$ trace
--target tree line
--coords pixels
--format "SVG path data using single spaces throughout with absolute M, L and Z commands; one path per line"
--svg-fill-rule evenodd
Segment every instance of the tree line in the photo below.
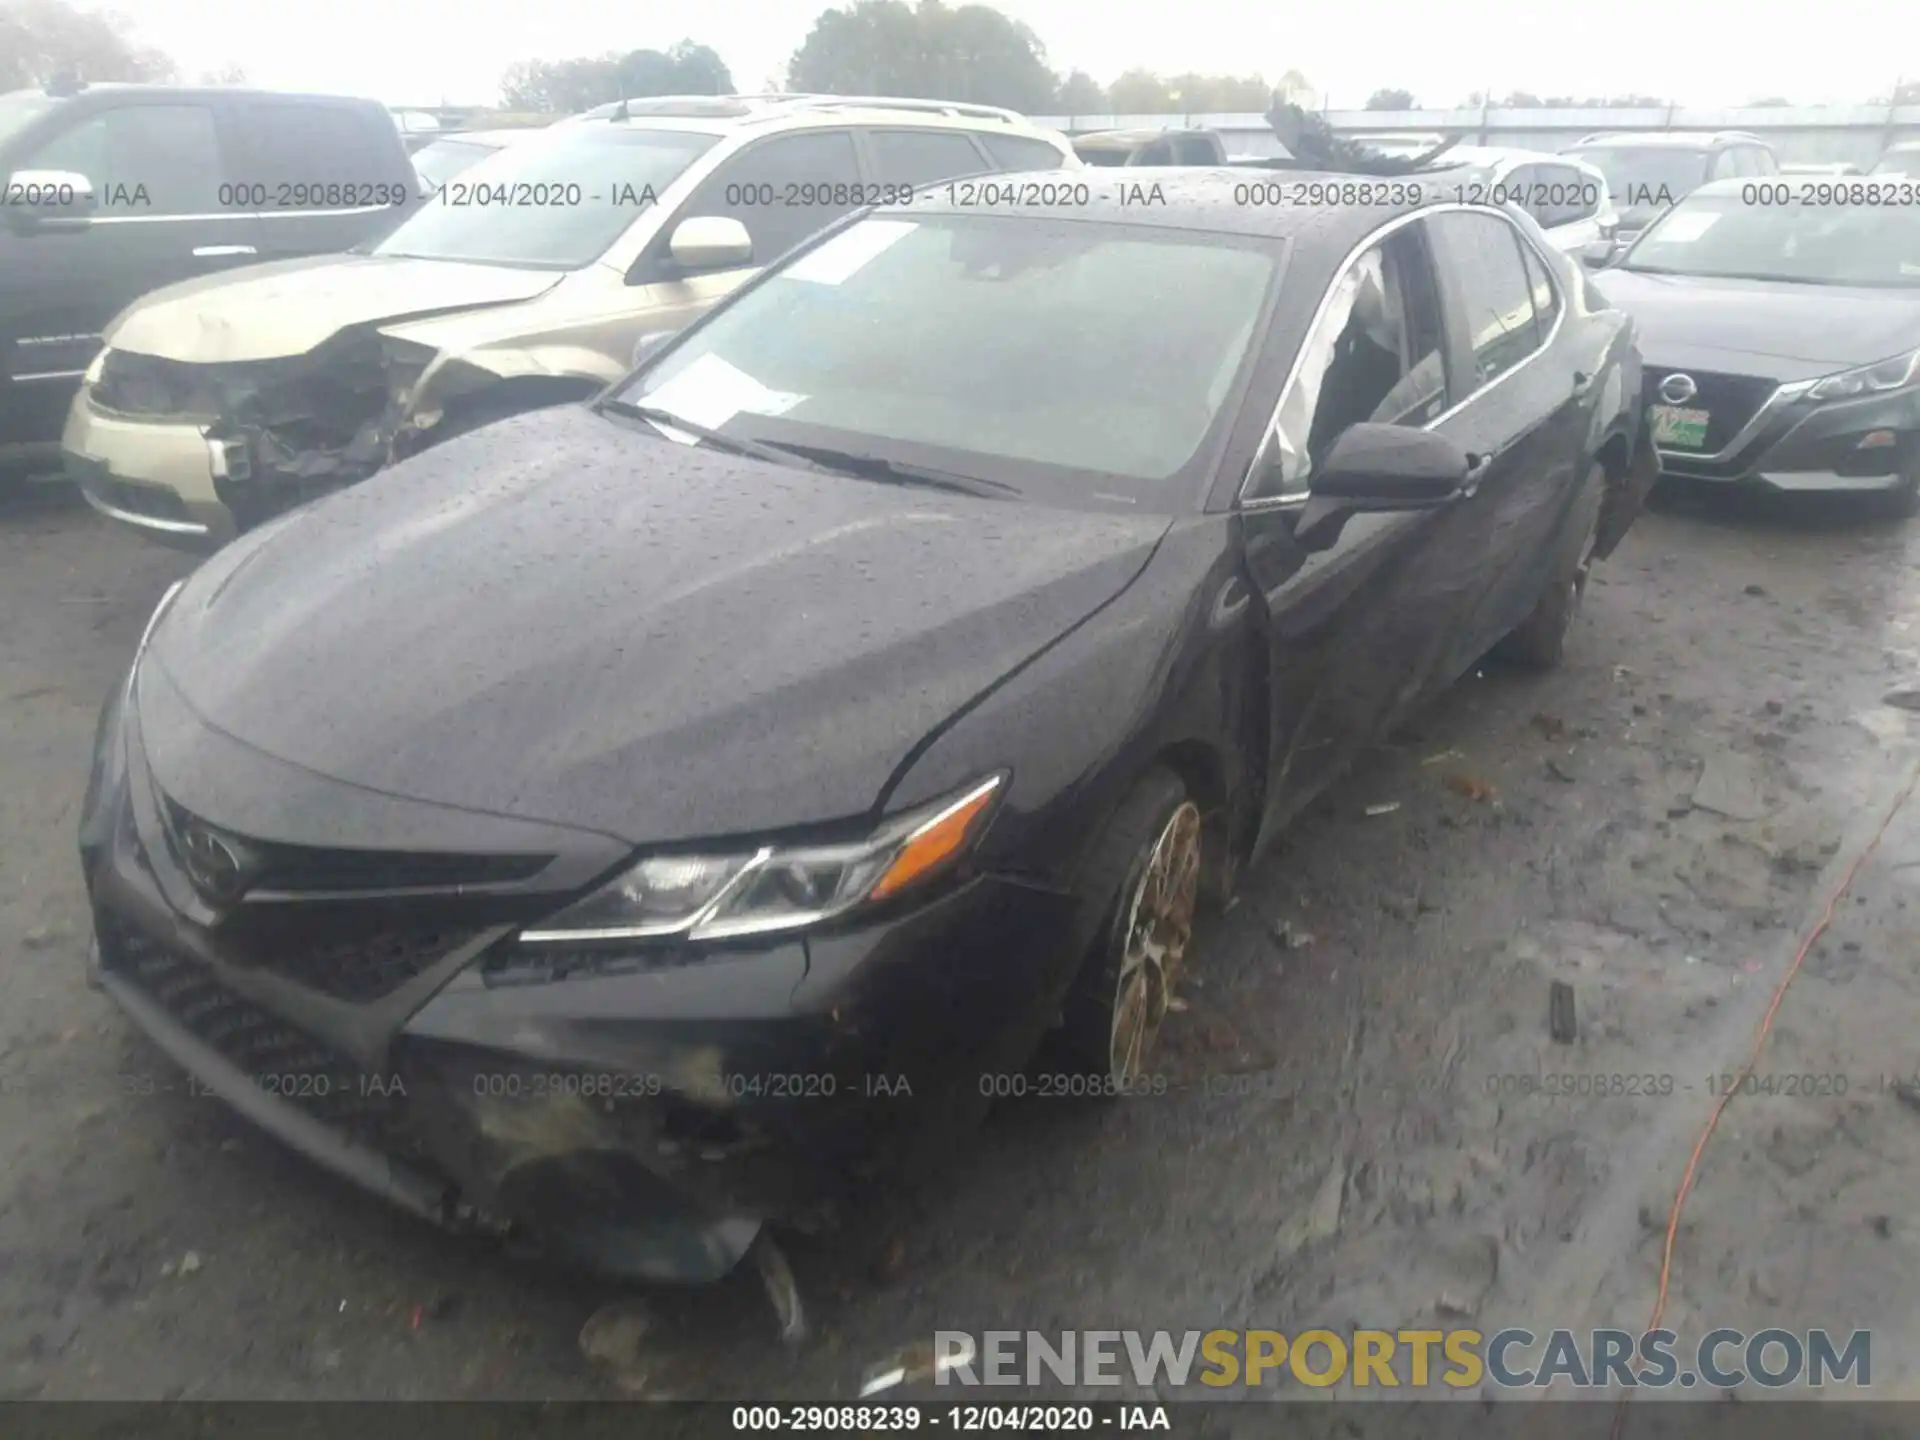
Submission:
M 1055 71 L 1033 29 L 987 5 L 929 0 L 855 0 L 820 13 L 774 88 L 797 92 L 898 95 L 1000 105 L 1029 113 L 1065 115 L 1259 113 L 1308 89 L 1303 76 L 1288 70 L 1271 86 L 1263 75 L 1160 74 L 1146 68 L 1132 68 L 1104 86 L 1084 70 Z M 112 16 L 61 0 L 0 0 L 0 90 L 45 85 L 61 79 L 176 81 L 186 77 L 164 52 L 135 43 Z M 502 78 L 502 101 L 508 109 L 569 114 L 619 98 L 666 94 L 731 94 L 739 88 L 719 53 L 707 45 L 685 38 L 667 49 L 612 49 L 598 56 L 518 62 Z M 1671 98 L 1629 94 L 1599 97 L 1547 96 L 1516 90 L 1497 100 L 1475 91 L 1462 102 L 1467 108 L 1666 107 Z M 1367 110 L 1386 111 L 1421 108 L 1411 90 L 1383 87 L 1366 100 Z M 201 84 L 245 84 L 244 72 L 232 67 L 194 77 Z M 1920 80 L 1867 103 L 1920 103 Z M 1753 105 L 1785 105 L 1780 97 L 1766 97 Z

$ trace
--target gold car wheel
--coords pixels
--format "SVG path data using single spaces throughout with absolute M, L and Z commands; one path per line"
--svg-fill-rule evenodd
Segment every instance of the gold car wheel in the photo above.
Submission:
M 1109 1047 L 1109 1074 L 1117 1082 L 1139 1079 L 1169 1005 L 1191 942 L 1201 864 L 1201 821 L 1198 807 L 1190 800 L 1182 802 L 1165 821 L 1127 902 L 1125 941 L 1113 999 Z

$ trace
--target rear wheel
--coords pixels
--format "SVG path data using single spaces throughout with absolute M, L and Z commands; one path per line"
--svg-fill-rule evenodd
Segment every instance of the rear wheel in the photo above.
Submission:
M 1591 504 L 1591 514 L 1581 529 L 1578 545 L 1571 547 L 1550 577 L 1531 614 L 1495 648 L 1497 657 L 1531 669 L 1550 669 L 1558 666 L 1564 657 L 1566 639 L 1583 598 L 1590 573 L 1601 505 Z M 1590 470 L 1587 482 L 1590 494 L 1603 494 L 1606 481 L 1604 470 L 1596 464 Z
M 1089 870 L 1091 897 L 1104 897 L 1105 917 L 1064 1006 L 1064 1038 L 1075 1063 L 1121 1087 L 1142 1077 L 1190 950 L 1201 877 L 1202 823 L 1199 809 L 1177 774 L 1158 766 L 1140 779 L 1112 818 L 1096 846 Z

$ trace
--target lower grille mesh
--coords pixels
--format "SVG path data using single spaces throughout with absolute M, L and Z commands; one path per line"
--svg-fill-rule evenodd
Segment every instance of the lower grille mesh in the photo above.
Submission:
M 98 931 L 103 967 L 136 987 L 198 1039 L 247 1076 L 261 1091 L 292 1105 L 350 1140 L 422 1169 L 436 1171 L 438 1166 L 407 1124 L 405 1093 L 397 1075 L 364 1072 L 354 1061 L 315 1036 L 276 1017 L 226 988 L 196 959 L 102 916 Z

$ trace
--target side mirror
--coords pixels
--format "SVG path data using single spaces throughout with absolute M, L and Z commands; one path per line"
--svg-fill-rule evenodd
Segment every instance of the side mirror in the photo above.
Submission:
M 97 204 L 96 193 L 89 178 L 76 172 L 45 170 L 15 171 L 5 182 L 0 201 L 8 227 L 20 233 L 75 231 L 87 228 Z
M 1435 432 L 1388 424 L 1365 423 L 1352 426 L 1338 436 L 1319 472 L 1311 478 L 1308 501 L 1295 528 L 1295 539 L 1308 547 L 1337 535 L 1349 515 L 1361 512 L 1402 512 L 1436 508 L 1464 494 L 1477 474 L 1475 461 L 1456 442 Z
M 673 261 L 683 271 L 706 271 L 739 267 L 751 263 L 753 256 L 751 237 L 742 223 L 732 218 L 701 216 L 682 220 L 672 233 L 668 248 Z
M 632 353 L 631 365 L 636 368 L 679 332 L 672 330 L 664 330 L 644 334 L 636 341 Z
M 1597 239 L 1588 242 L 1581 247 L 1579 254 L 1580 261 L 1589 268 L 1598 269 L 1605 268 L 1615 257 L 1620 247 L 1616 241 L 1609 239 Z

